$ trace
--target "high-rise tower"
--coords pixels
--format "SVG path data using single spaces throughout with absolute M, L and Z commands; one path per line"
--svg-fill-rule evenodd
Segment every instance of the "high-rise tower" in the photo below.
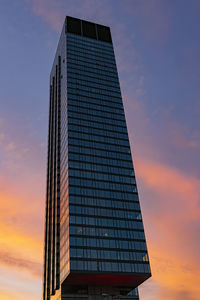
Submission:
M 121 95 L 112 41 L 109 27 L 100 25 L 70 17 L 66 17 L 53 65 L 50 78 L 50 97 L 47 178 L 45 236 L 43 295 L 43 300 L 54 299 L 99 299 L 139 299 L 136 288 L 151 275 L 135 177 Z

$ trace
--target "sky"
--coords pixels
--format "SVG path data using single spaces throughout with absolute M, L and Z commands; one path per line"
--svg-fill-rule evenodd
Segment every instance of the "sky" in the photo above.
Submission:
M 0 300 L 41 300 L 42 278 L 45 197 L 49 92 L 49 76 L 58 41 L 65 15 L 71 16 L 110 26 L 112 34 L 134 163 L 153 277 L 141 285 L 139 289 L 141 300 L 198 300 L 200 293 L 199 279 L 200 275 L 200 235 L 200 126 L 199 122 L 200 108 L 200 37 L 199 33 L 200 1 L 192 0 L 49 0 L 0 0 L 0 120 Z

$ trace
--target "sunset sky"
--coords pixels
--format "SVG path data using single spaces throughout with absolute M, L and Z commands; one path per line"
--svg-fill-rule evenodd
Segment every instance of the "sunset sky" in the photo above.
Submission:
M 200 300 L 200 294 L 200 144 L 200 1 L 190 0 L 41 0 L 0 0 L 0 187 L 0 300 L 41 300 L 42 282 L 44 210 L 45 201 L 49 88 L 49 75 L 65 15 L 71 16 L 110 26 L 112 34 L 120 81 L 136 173 L 153 277 L 140 287 L 141 300 Z

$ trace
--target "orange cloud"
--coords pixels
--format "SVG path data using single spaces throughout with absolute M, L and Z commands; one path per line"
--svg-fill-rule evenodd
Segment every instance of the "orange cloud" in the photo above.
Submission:
M 197 239 L 200 226 L 199 222 L 200 214 L 200 208 L 199 204 L 200 194 L 199 187 L 200 183 L 199 179 L 183 173 L 173 167 L 145 159 L 141 158 L 136 158 L 136 175 L 138 175 L 139 187 L 142 206 L 143 204 L 144 221 L 147 225 L 146 230 L 149 242 L 148 241 L 153 278 L 148 282 L 143 284 L 148 286 L 152 280 L 156 282 L 158 290 L 158 295 L 156 299 L 169 300 L 198 300 L 200 292 L 198 281 L 200 277 L 200 263 L 199 258 L 200 244 Z M 144 299 L 149 299 L 145 292 L 145 288 L 141 288 Z
M 27 278 L 26 274 L 23 274 L 20 270 L 16 271 L 15 269 L 8 269 L 4 266 L 0 266 L 0 272 L 4 276 L 0 276 L 0 299 L 4 300 L 8 300 L 12 299 L 17 300 L 24 300 L 28 299 L 33 300 L 39 299 L 41 295 L 41 283 L 38 282 L 38 280 Z
M 9 179 L 0 177 L 0 197 L 1 201 L 0 212 L 0 266 L 3 265 L 9 268 L 18 269 L 29 274 L 29 276 L 37 277 L 37 278 L 41 277 L 42 271 L 43 243 L 43 222 L 39 221 L 43 218 L 43 213 L 40 213 L 44 206 L 43 200 L 37 199 L 38 194 L 34 192 L 34 187 L 31 188 L 30 184 L 24 186 L 25 181 L 20 181 L 9 183 Z

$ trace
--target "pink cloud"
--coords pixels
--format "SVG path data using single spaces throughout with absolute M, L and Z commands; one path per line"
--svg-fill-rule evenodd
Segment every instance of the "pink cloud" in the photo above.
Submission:
M 136 175 L 138 175 L 139 187 L 142 208 L 147 236 L 150 255 L 150 259 L 153 276 L 152 280 L 158 284 L 158 299 L 169 299 L 178 300 L 199 299 L 200 290 L 198 284 L 198 279 L 200 275 L 200 266 L 199 259 L 200 244 L 197 239 L 200 226 L 199 222 L 200 216 L 200 193 L 199 189 L 200 181 L 198 178 L 183 173 L 173 167 L 140 157 L 136 157 L 135 166 L 136 164 Z M 145 294 L 145 287 L 141 290 Z M 145 295 L 144 300 L 149 298 Z M 191 298 L 187 298 L 189 294 Z
M 32 1 L 26 0 L 27 2 L 31 7 L 33 11 L 33 13 L 41 18 L 46 22 L 52 26 L 54 30 L 60 32 L 62 24 L 63 24 L 64 20 L 62 16 L 62 12 L 58 9 L 58 4 L 59 3 L 45 0 L 34 0 Z
M 63 25 L 65 16 L 70 15 L 74 17 L 85 19 L 92 21 L 97 22 L 97 20 L 101 21 L 106 24 L 110 18 L 110 14 L 112 11 L 111 7 L 107 5 L 107 1 L 104 0 L 100 1 L 92 1 L 88 0 L 82 1 L 76 0 L 76 2 L 69 0 L 67 2 L 63 1 L 58 2 L 50 0 L 25 0 L 31 8 L 34 14 L 50 25 L 52 28 L 60 33 L 62 25 Z M 107 8 L 105 11 L 105 4 Z M 95 15 L 95 20 L 94 18 Z

